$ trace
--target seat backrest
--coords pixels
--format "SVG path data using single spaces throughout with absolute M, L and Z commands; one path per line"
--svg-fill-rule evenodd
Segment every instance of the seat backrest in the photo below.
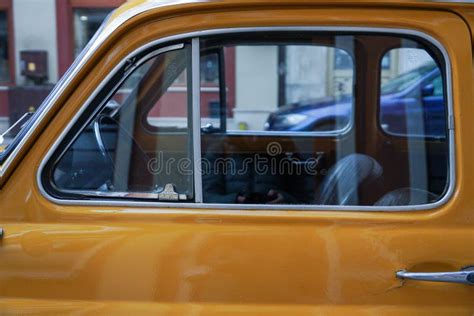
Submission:
M 377 189 L 377 180 L 381 179 L 383 171 L 379 163 L 374 159 L 366 155 L 360 154 L 351 154 L 340 160 L 332 167 L 329 170 L 327 174 L 319 186 L 316 193 L 315 200 L 315 204 L 326 205 L 361 205 L 360 192 L 368 186 Z

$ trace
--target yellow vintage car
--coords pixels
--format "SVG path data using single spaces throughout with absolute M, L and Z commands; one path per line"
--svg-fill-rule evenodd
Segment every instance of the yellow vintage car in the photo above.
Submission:
M 118 314 L 209 315 L 257 314 L 291 315 L 474 314 L 474 181 L 474 151 L 470 149 L 474 138 L 473 59 L 474 4 L 470 1 L 362 0 L 131 0 L 112 14 L 40 108 L 30 116 L 0 153 L 0 315 Z

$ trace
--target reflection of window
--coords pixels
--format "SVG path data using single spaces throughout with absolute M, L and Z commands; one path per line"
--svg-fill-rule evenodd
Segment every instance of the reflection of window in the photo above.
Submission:
M 207 86 L 214 86 L 218 84 L 219 74 L 218 72 L 219 68 L 219 62 L 217 54 L 211 54 L 213 55 L 206 56 L 202 58 L 200 66 L 200 75 L 201 83 Z M 186 73 L 183 73 L 175 82 L 176 85 L 181 85 L 186 83 Z
M 8 45 L 8 38 L 7 15 L 5 11 L 0 11 L 0 82 L 6 82 L 10 80 L 9 62 Z
M 74 9 L 74 53 L 76 58 L 85 47 L 89 41 L 93 36 L 107 16 L 111 11 L 111 9 Z
M 202 58 L 201 63 L 201 82 L 204 83 L 212 84 L 217 84 L 218 82 L 219 74 L 218 72 L 219 68 L 218 55 L 214 54 L 212 55 L 206 56 Z
M 225 125 L 221 125 L 221 121 L 225 121 L 225 117 L 227 114 L 219 99 L 219 87 L 220 82 L 219 63 L 219 54 L 210 52 L 209 54 L 203 55 L 201 56 L 200 73 L 201 83 L 203 92 L 201 96 L 201 116 L 203 129 L 209 132 L 219 130 L 225 127 Z

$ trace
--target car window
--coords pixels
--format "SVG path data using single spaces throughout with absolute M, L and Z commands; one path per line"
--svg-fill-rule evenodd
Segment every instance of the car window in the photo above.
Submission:
M 378 112 L 380 94 L 382 126 L 389 131 L 398 129 L 406 135 L 406 129 L 417 128 L 432 120 L 438 120 L 429 127 L 439 133 L 446 133 L 441 127 L 446 123 L 444 99 L 423 101 L 443 91 L 441 71 L 431 50 L 421 43 L 401 37 L 333 35 L 247 34 L 230 38 L 209 38 L 201 42 L 201 55 L 212 49 L 221 52 L 223 73 L 219 87 L 226 92 L 219 102 L 227 124 L 226 132 L 202 128 L 201 141 L 202 163 L 202 183 L 204 202 L 218 204 L 367 205 L 407 205 L 432 203 L 441 197 L 447 185 L 447 149 L 445 141 L 433 147 L 430 143 L 407 137 L 397 143 L 385 143 L 385 134 L 369 132 L 370 123 L 378 121 L 372 116 Z M 379 88 L 377 70 L 381 73 L 383 83 Z M 402 47 L 387 52 L 387 47 Z M 207 103 L 201 101 L 201 107 L 209 107 Z M 382 56 L 381 62 L 371 56 Z M 423 131 L 413 131 L 414 136 Z M 362 78 L 358 85 L 357 78 Z
M 398 65 L 394 65 L 383 74 L 381 69 L 382 82 L 380 100 L 380 123 L 383 130 L 389 134 L 405 136 L 410 135 L 422 137 L 446 137 L 446 110 L 441 70 L 434 59 L 425 49 L 417 48 L 397 48 L 387 52 L 384 56 L 394 56 Z
M 284 205 L 305 209 L 336 206 L 381 208 L 430 205 L 442 199 L 449 187 L 450 158 L 445 95 L 446 79 L 443 54 L 430 42 L 395 35 L 325 32 L 293 32 L 289 31 L 208 36 L 192 40 L 193 44 L 175 45 L 168 51 L 156 47 L 140 53 L 149 59 L 137 58 L 100 91 L 62 141 L 43 170 L 42 177 L 46 191 L 56 197 L 66 199 L 144 199 L 149 201 L 206 203 L 221 207 L 280 207 Z M 192 74 L 190 69 L 199 69 L 199 75 Z
M 87 192 L 99 195 L 112 195 L 131 198 L 150 197 L 165 201 L 189 201 L 193 199 L 192 166 L 181 164 L 179 170 L 163 161 L 191 161 L 190 133 L 188 112 L 190 94 L 187 82 L 178 82 L 190 68 L 188 64 L 190 58 L 189 46 L 163 53 L 144 62 L 123 82 L 118 86 L 103 108 L 87 125 L 63 154 L 54 167 L 52 175 L 52 183 L 57 189 L 67 192 Z M 172 98 L 173 89 L 179 84 L 181 91 L 181 98 Z M 146 121 L 154 126 L 152 134 L 145 129 Z

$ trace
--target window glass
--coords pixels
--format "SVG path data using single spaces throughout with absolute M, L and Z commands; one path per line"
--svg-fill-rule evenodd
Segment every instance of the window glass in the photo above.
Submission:
M 353 69 L 353 62 L 351 56 L 344 51 L 339 49 L 336 49 L 332 50 L 334 54 L 334 63 L 335 69 Z
M 87 126 L 78 136 L 70 147 L 61 156 L 52 173 L 54 186 L 58 191 L 77 192 L 86 192 L 90 194 L 138 198 L 142 197 L 165 201 L 189 201 L 193 200 L 192 162 L 188 114 L 190 92 L 187 84 L 183 84 L 180 99 L 173 98 L 172 92 L 173 84 L 182 74 L 189 71 L 190 49 L 187 47 L 161 54 L 141 65 L 136 71 L 140 76 L 131 76 L 115 90 L 100 113 L 95 115 Z M 153 130 L 149 129 L 151 122 Z
M 443 83 L 441 75 L 439 74 L 438 76 L 434 77 L 432 81 L 431 80 L 431 85 L 433 85 L 433 96 L 443 96 L 444 91 L 443 87 Z
M 225 129 L 227 120 L 226 116 L 227 112 L 220 102 L 221 92 L 220 90 L 221 76 L 219 65 L 219 59 L 223 52 L 211 52 L 201 56 L 201 63 L 200 67 L 201 73 L 200 77 L 201 79 L 201 121 L 202 131 L 208 133 L 214 133 L 224 131 L 221 129 Z
M 383 80 L 380 99 L 380 123 L 383 130 L 388 133 L 396 135 L 410 135 L 424 137 L 446 137 L 446 110 L 441 70 L 431 55 L 424 48 L 406 48 L 391 49 L 385 56 L 395 55 L 398 61 L 396 67 L 392 68 L 390 75 Z
M 201 116 L 204 123 L 202 128 L 214 131 L 220 129 L 220 119 L 219 90 L 218 85 L 219 81 L 218 54 L 210 54 L 205 56 L 201 60 L 201 65 L 200 70 L 202 98 L 203 106 L 201 112 Z M 153 127 L 168 126 L 178 126 L 183 125 L 185 117 L 178 118 L 184 111 L 183 106 L 187 104 L 183 101 L 187 98 L 187 76 L 186 71 L 183 71 L 168 89 L 162 98 L 150 111 L 147 116 L 147 121 L 149 125 Z M 127 85 L 141 78 L 140 73 L 144 69 L 139 69 L 131 76 L 136 79 L 130 78 L 124 87 L 126 89 Z M 160 102 L 169 102 L 164 112 Z
M 436 49 L 420 42 L 395 36 L 357 35 L 308 35 L 283 33 L 234 35 L 231 39 L 209 37 L 201 42 L 201 56 L 218 51 L 222 58 L 219 86 L 224 95 L 214 94 L 221 108 L 220 124 L 227 128 L 208 129 L 208 117 L 203 117 L 201 138 L 203 197 L 205 203 L 222 204 L 258 204 L 396 206 L 428 204 L 440 199 L 448 186 L 448 149 L 446 137 L 433 140 L 417 137 L 432 133 L 445 134 L 446 106 L 443 97 L 442 72 L 438 65 L 443 61 Z M 376 119 L 379 112 L 383 128 L 376 132 L 369 128 Z M 398 132 L 395 139 L 389 139 L 386 130 Z M 210 107 L 203 99 L 205 93 L 201 90 L 201 107 Z M 356 78 L 363 78 L 363 84 L 356 84 Z M 438 122 L 427 127 L 427 122 L 433 120 Z M 401 47 L 395 50 L 388 50 L 393 47 Z M 238 130 L 246 133 L 234 133 Z M 325 134 L 321 131 L 333 131 Z
M 252 42 L 241 45 L 227 45 L 219 51 L 225 62 L 222 66 L 223 74 L 229 83 L 226 88 L 202 90 L 201 99 L 202 126 L 206 132 L 215 132 L 221 130 L 220 125 L 225 126 L 225 132 L 291 132 L 295 133 L 308 132 L 341 132 L 350 124 L 352 117 L 354 66 L 351 55 L 345 49 L 314 43 L 291 43 L 279 45 L 264 45 Z M 328 102 L 334 103 L 339 112 L 321 119 L 317 113 L 325 111 L 325 107 Z M 350 39 L 342 37 L 338 39 L 338 46 L 351 45 Z M 226 106 L 218 102 L 221 90 L 225 90 Z M 205 55 L 206 61 L 201 66 L 208 64 L 208 60 L 218 60 L 218 56 Z M 212 67 L 212 78 L 219 78 L 219 71 L 217 67 Z
M 163 133 L 167 132 L 174 133 L 178 132 L 183 129 L 187 129 L 188 123 L 187 111 L 188 103 L 187 101 L 189 96 L 188 85 L 186 79 L 186 69 L 184 69 L 178 74 L 173 74 L 172 77 L 176 78 L 169 88 L 165 91 L 161 97 L 151 108 L 146 117 L 147 123 L 154 131 L 158 130 Z M 135 74 L 134 81 L 139 81 L 143 77 Z M 167 71 L 172 71 L 172 69 L 167 69 Z
M 89 41 L 100 27 L 102 23 L 112 10 L 113 9 L 100 8 L 102 9 L 90 8 L 83 8 L 79 9 L 73 9 L 74 21 L 74 53 L 76 58 L 85 47 Z
M 389 35 L 284 32 L 256 33 L 201 38 L 200 69 L 201 143 L 195 143 L 192 112 L 191 65 L 190 47 L 163 53 L 140 66 L 117 88 L 113 81 L 103 90 L 50 162 L 45 174 L 51 178 L 53 194 L 68 194 L 66 198 L 103 195 L 108 197 L 143 198 L 158 201 L 194 201 L 194 190 L 202 190 L 204 203 L 221 204 L 320 206 L 352 206 L 395 207 L 430 204 L 440 200 L 447 191 L 449 175 L 449 146 L 446 128 L 445 81 L 442 54 L 427 42 Z M 194 187 L 195 170 L 202 174 L 202 186 Z M 98 114 L 91 110 L 100 105 L 104 105 Z M 203 153 L 199 158 L 192 155 L 198 149 Z

